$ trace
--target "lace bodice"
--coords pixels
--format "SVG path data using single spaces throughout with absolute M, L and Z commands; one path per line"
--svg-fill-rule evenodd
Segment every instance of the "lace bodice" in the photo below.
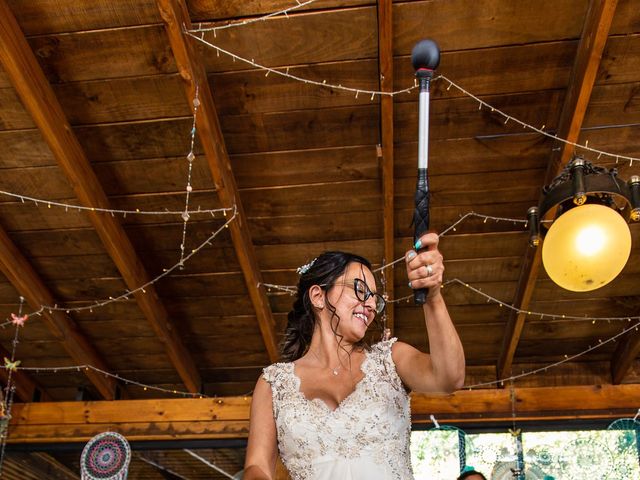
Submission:
M 409 397 L 396 371 L 391 354 L 391 348 L 396 338 L 373 345 L 361 366 L 364 376 L 352 393 L 332 411 L 322 399 L 308 400 L 300 390 L 300 380 L 295 374 L 293 363 L 276 363 L 264 369 L 263 377 L 271 386 L 279 449 L 281 457 L 293 480 L 333 480 L 338 479 L 365 480 L 402 480 L 413 479 L 410 460 L 409 441 L 411 428 L 409 402 Z

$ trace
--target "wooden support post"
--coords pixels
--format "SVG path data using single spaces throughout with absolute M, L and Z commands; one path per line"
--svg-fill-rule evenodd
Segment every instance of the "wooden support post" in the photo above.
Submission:
M 388 95 L 382 95 L 380 100 L 381 104 L 380 117 L 380 133 L 382 154 L 381 158 L 382 164 L 383 227 L 384 249 L 384 258 L 387 263 L 393 262 L 395 256 L 394 241 L 395 237 L 394 214 L 394 137 L 393 114 L 393 97 Z M 378 0 L 378 30 L 380 89 L 384 92 L 393 92 L 393 87 L 392 0 Z M 393 269 L 384 272 L 386 283 L 386 293 L 390 299 L 395 298 L 394 291 L 394 280 Z M 386 308 L 387 326 L 393 333 L 394 327 L 394 316 L 395 304 L 389 303 Z

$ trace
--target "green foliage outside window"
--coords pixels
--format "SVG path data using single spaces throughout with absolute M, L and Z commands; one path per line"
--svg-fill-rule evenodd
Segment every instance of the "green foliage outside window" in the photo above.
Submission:
M 582 480 L 586 479 L 629 480 L 640 480 L 640 456 L 638 442 L 640 435 L 638 430 L 613 429 L 606 430 L 536 432 L 523 432 L 521 436 L 525 475 L 513 477 L 512 469 L 517 467 L 517 438 L 510 433 L 474 434 L 463 434 L 464 454 L 459 451 L 459 437 L 458 430 L 434 429 L 426 431 L 414 431 L 412 435 L 412 459 L 416 480 L 455 480 L 460 472 L 462 455 L 463 464 L 470 465 L 485 475 L 488 480 Z

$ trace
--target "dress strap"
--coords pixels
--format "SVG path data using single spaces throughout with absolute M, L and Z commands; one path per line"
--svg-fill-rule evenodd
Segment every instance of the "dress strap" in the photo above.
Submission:
M 398 340 L 396 336 L 387 340 L 380 341 L 372 346 L 371 351 L 371 355 L 374 359 L 375 369 L 378 373 L 380 375 L 388 380 L 393 386 L 400 388 L 400 387 L 404 388 L 402 381 L 397 373 L 395 365 L 392 356 L 392 345 Z
M 293 362 L 287 363 L 276 363 L 264 368 L 263 370 L 262 377 L 270 386 L 272 391 L 272 395 L 274 415 L 277 417 L 279 410 L 279 406 L 283 398 L 292 392 L 297 388 L 295 375 L 293 375 Z

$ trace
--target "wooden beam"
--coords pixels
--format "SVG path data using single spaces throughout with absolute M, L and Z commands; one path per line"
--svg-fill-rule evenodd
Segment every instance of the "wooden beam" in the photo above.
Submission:
M 571 142 L 577 142 L 599 66 L 617 4 L 617 0 L 592 0 L 586 15 L 583 30 L 577 51 L 558 126 L 557 135 Z M 521 272 L 513 304 L 521 310 L 527 310 L 530 303 L 541 263 L 541 246 L 534 250 L 528 247 L 525 253 Z M 516 312 L 512 310 L 509 314 L 501 351 L 497 364 L 497 374 L 499 379 L 509 377 L 513 360 L 526 318 L 526 314 Z M 565 143 L 558 143 L 552 151 L 544 184 L 549 184 L 562 170 L 570 160 L 574 152 L 574 148 Z
M 394 241 L 395 237 L 394 222 L 394 141 L 393 118 L 393 97 L 389 95 L 381 95 L 380 126 L 382 174 L 384 260 L 388 264 L 395 259 Z M 393 92 L 393 61 L 392 0 L 378 0 L 377 10 L 378 14 L 378 47 L 379 77 L 380 90 L 384 92 Z M 395 298 L 393 269 L 384 272 L 386 283 L 386 294 L 391 299 Z M 386 312 L 387 326 L 393 334 L 394 328 L 395 303 L 388 303 Z
M 637 331 L 633 330 L 628 332 L 614 353 L 610 364 L 612 383 L 616 384 L 620 384 L 632 366 L 634 361 L 640 354 L 640 336 Z
M 197 119 L 197 130 L 222 206 L 236 209 L 237 219 L 229 225 L 231 236 L 251 301 L 255 310 L 261 332 L 270 360 L 274 363 L 279 357 L 274 328 L 275 324 L 265 289 L 262 285 L 262 278 L 248 226 L 222 133 L 213 97 L 201 59 L 182 29 L 191 29 L 191 22 L 187 8 L 183 0 L 157 0 L 157 4 L 164 22 L 174 56 L 189 99 L 194 99 L 197 87 L 200 104 Z M 194 105 L 190 102 L 192 110 Z
M 558 136 L 573 142 L 578 141 L 582 125 L 596 77 L 615 11 L 619 0 L 591 0 L 585 19 L 583 30 L 576 54 L 575 59 L 558 126 Z M 547 183 L 560 173 L 564 167 L 571 159 L 576 148 L 563 142 L 558 142 L 555 146 L 559 148 L 552 151 L 550 160 L 548 164 Z
M 53 296 L 30 264 L 4 230 L 0 227 L 0 269 L 19 293 L 23 296 L 34 311 L 39 310 L 42 305 L 54 305 L 55 301 Z M 107 371 L 109 370 L 105 362 L 79 329 L 76 323 L 64 312 L 53 310 L 42 312 L 42 319 L 54 336 L 62 345 L 73 360 L 80 365 L 88 364 Z M 102 396 L 106 399 L 115 399 L 115 380 L 89 369 L 85 373 Z M 20 375 L 15 381 L 26 381 L 25 385 L 19 386 L 21 394 L 31 400 L 33 384 Z M 0 17 L 4 17 L 2 11 L 0 7 Z M 28 320 L 24 328 L 28 328 Z M 0 6 L 5 3 L 0 2 Z
M 198 399 L 165 399 L 80 402 L 68 402 L 15 404 L 9 430 L 8 443 L 23 443 L 82 442 L 107 429 L 113 429 L 125 435 L 130 441 L 232 438 L 247 438 L 251 397 L 223 397 Z M 613 419 L 636 414 L 640 395 L 640 384 L 559 387 L 515 388 L 516 421 L 535 420 Z M 412 422 L 427 423 L 432 413 L 440 422 L 461 424 L 482 422 L 488 424 L 512 420 L 511 392 L 503 389 L 460 391 L 450 395 L 435 395 L 412 394 Z
M 16 91 L 38 127 L 82 205 L 90 207 L 108 209 L 109 203 L 106 195 L 95 174 L 56 97 L 5 0 L 0 0 L 0 59 Z M 135 296 L 139 306 L 162 342 L 169 357 L 190 392 L 200 392 L 201 382 L 199 373 L 189 351 L 184 346 L 176 332 L 166 310 L 160 301 L 153 285 L 149 285 L 142 291 L 138 291 Z M 135 290 L 149 282 L 150 278 L 119 221 L 108 213 L 89 211 L 88 216 L 129 289 Z

